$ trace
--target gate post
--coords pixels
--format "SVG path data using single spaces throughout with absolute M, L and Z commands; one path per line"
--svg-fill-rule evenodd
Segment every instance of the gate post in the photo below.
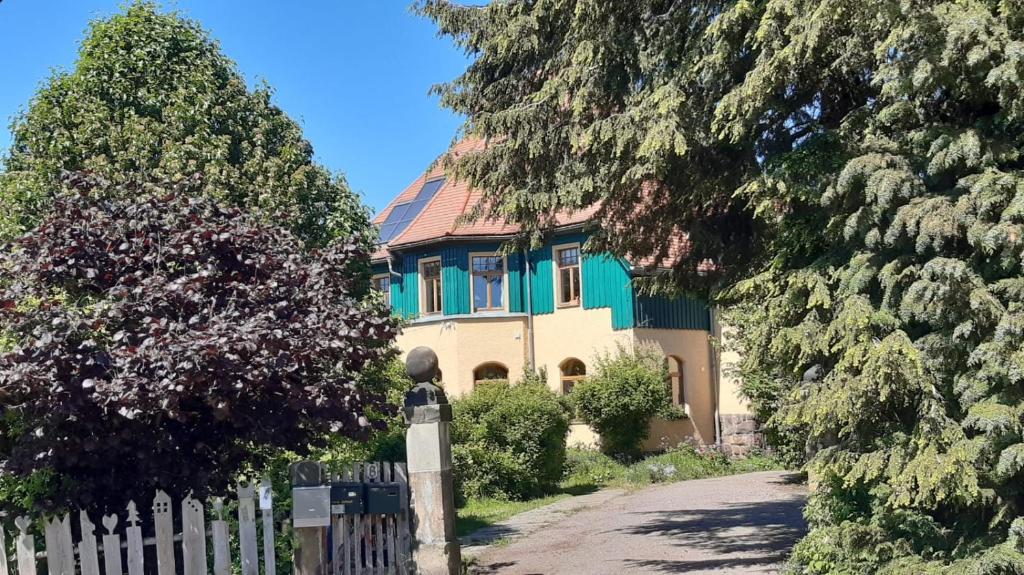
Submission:
M 461 552 L 455 529 L 455 501 L 452 472 L 450 430 L 452 411 L 444 391 L 431 383 L 437 374 L 438 358 L 430 348 L 420 346 L 410 351 L 406 363 L 407 373 L 417 385 L 405 395 L 404 414 L 408 427 L 406 436 L 409 480 L 414 516 L 413 526 L 416 543 L 414 554 L 417 572 L 426 575 L 459 575 L 461 568 Z
M 292 514 L 292 522 L 294 529 L 293 571 L 295 575 L 326 575 L 327 556 L 325 540 L 326 528 L 329 524 L 330 514 L 329 486 L 324 487 L 325 476 L 323 467 L 320 463 L 312 461 L 302 461 L 291 464 L 290 469 L 293 489 Z

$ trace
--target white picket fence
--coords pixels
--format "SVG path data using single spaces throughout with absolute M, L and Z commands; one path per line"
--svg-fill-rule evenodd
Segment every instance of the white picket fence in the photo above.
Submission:
M 207 531 L 204 503 L 189 496 L 180 502 L 181 532 L 175 534 L 174 519 L 175 509 L 171 499 L 164 491 L 158 491 L 153 501 L 153 537 L 144 538 L 136 503 L 132 500 L 127 504 L 125 522 L 116 514 L 102 516 L 101 522 L 106 533 L 102 534 L 102 549 L 97 544 L 96 526 L 85 510 L 77 512 L 80 529 L 79 543 L 75 546 L 72 534 L 71 514 L 49 518 L 42 521 L 45 551 L 36 553 L 36 535 L 31 532 L 35 523 L 25 516 L 16 517 L 15 553 L 18 575 L 37 575 L 37 560 L 45 560 L 49 575 L 100 575 L 100 555 L 103 559 L 103 575 L 143 575 L 154 570 L 146 568 L 146 547 L 155 546 L 156 575 L 208 575 L 207 554 L 207 536 L 212 538 L 214 575 L 230 575 L 232 562 L 228 522 L 224 519 L 224 505 L 221 497 L 212 501 L 215 517 L 211 522 L 211 531 Z M 256 536 L 256 489 L 250 484 L 240 484 L 237 488 L 240 561 L 242 575 L 259 575 L 259 564 Z M 264 535 L 264 572 L 268 575 L 275 575 L 274 531 L 271 488 L 269 481 L 265 480 L 260 485 Z M 5 553 L 0 553 L 0 575 L 9 575 L 8 558 Z M 177 570 L 175 544 L 181 545 L 182 568 Z M 0 549 L 6 549 L 6 531 L 0 527 Z M 120 523 L 123 528 L 123 540 L 118 528 Z
M 42 520 L 45 551 L 36 552 L 36 523 L 26 516 L 16 517 L 15 555 L 17 575 L 38 575 L 38 561 L 45 560 L 48 575 L 144 575 L 155 573 L 147 560 L 156 562 L 155 575 L 209 575 L 207 541 L 212 545 L 213 575 L 232 575 L 231 527 L 224 517 L 225 507 L 223 498 L 212 499 L 213 517 L 207 530 L 206 508 L 203 502 L 189 496 L 180 502 L 180 533 L 175 530 L 175 505 L 164 491 L 158 491 L 153 501 L 153 536 L 144 538 L 137 507 L 134 501 L 127 503 L 125 522 L 116 514 L 102 516 L 101 522 L 105 531 L 98 546 L 96 528 L 87 511 L 77 512 L 80 534 L 78 545 L 73 542 L 72 513 Z M 394 515 L 332 515 L 332 563 L 323 570 L 334 575 L 404 575 L 412 571 L 407 472 L 405 463 L 356 463 L 341 474 L 345 481 L 398 482 L 401 486 L 402 512 Z M 241 575 L 261 575 L 256 509 L 261 512 L 263 575 L 276 575 L 275 538 L 271 483 L 264 479 L 257 488 L 251 484 L 240 484 L 237 489 L 238 545 Z M 6 550 L 6 530 L 0 525 L 0 575 L 12 575 Z

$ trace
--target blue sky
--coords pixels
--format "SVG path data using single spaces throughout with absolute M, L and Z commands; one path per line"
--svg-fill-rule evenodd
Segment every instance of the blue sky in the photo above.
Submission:
M 351 185 L 377 211 L 420 174 L 434 158 L 446 149 L 462 119 L 440 108 L 436 97 L 427 95 L 432 84 L 453 79 L 465 68 L 468 59 L 447 40 L 437 38 L 432 23 L 409 12 L 410 0 L 305 0 L 299 3 L 276 0 L 181 0 L 161 2 L 165 8 L 173 8 L 202 23 L 251 83 L 265 79 L 276 91 L 276 104 L 301 123 L 316 152 L 317 160 L 332 170 L 343 172 Z M 3 0 L 0 4 L 0 116 L 0 150 L 6 151 L 10 145 L 9 120 L 25 105 L 52 68 L 71 68 L 89 20 L 117 12 L 122 0 Z

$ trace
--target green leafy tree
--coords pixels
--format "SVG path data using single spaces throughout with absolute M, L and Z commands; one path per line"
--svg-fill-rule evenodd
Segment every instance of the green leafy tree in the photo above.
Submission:
M 547 0 L 496 2 L 478 8 L 431 0 L 418 6 L 474 58 L 463 76 L 439 88 L 444 104 L 468 117 L 464 133 L 492 141 L 486 152 L 456 159 L 458 173 L 485 191 L 488 209 L 526 225 L 526 233 L 543 231 L 552 212 L 602 202 L 600 216 L 612 223 L 596 231 L 595 246 L 642 255 L 667 253 L 669 230 L 690 231 L 689 246 L 671 278 L 684 289 L 715 288 L 711 295 L 748 304 L 753 315 L 740 331 L 746 371 L 772 381 L 784 398 L 775 417 L 779 425 L 804 431 L 818 484 L 806 511 L 813 529 L 793 553 L 794 570 L 803 573 L 1024 573 L 1024 269 L 1024 4 L 1006 0 L 630 0 Z
M 312 161 L 314 151 L 297 124 L 272 103 L 272 91 L 265 85 L 250 90 L 235 65 L 199 25 L 173 12 L 162 12 L 151 2 L 133 2 L 118 16 L 92 21 L 73 70 L 54 72 L 35 96 L 26 110 L 12 121 L 13 143 L 0 175 L 0 239 L 9 239 L 34 226 L 51 203 L 63 170 L 92 172 L 115 184 L 174 182 L 200 172 L 205 176 L 201 192 L 238 206 L 259 211 L 286 225 L 309 245 L 323 245 L 334 237 L 364 231 L 369 226 L 366 210 L 344 181 Z

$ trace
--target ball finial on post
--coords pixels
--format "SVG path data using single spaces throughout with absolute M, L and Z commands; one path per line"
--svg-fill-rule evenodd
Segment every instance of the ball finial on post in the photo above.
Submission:
M 432 382 L 436 376 L 438 368 L 438 358 L 435 352 L 431 348 L 424 346 L 419 346 L 410 351 L 406 360 L 406 371 L 410 378 L 416 383 Z
M 438 359 L 436 353 L 428 347 L 422 346 L 410 350 L 406 362 L 406 372 L 416 385 L 406 393 L 404 404 L 406 411 L 407 422 L 412 420 L 411 409 L 418 407 L 445 405 L 449 403 L 443 390 L 432 383 L 438 372 Z

